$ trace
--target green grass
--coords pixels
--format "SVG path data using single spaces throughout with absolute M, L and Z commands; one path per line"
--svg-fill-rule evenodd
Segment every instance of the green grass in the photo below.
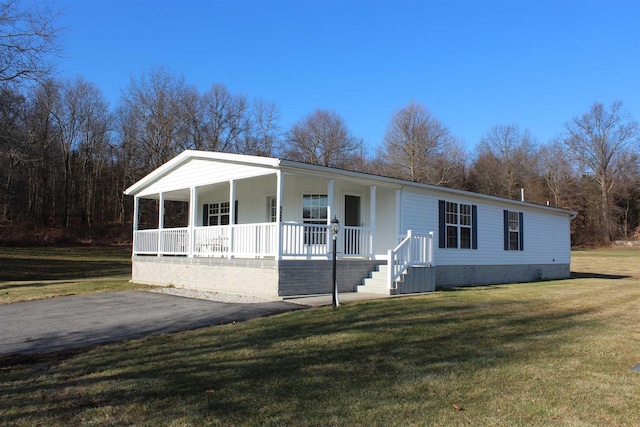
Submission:
M 587 251 L 574 253 L 574 269 L 580 278 L 527 284 L 478 287 L 419 296 L 346 304 L 334 311 L 330 307 L 299 311 L 262 319 L 127 342 L 79 352 L 44 356 L 0 359 L 0 423 L 7 425 L 216 425 L 225 426 L 264 425 L 329 426 L 336 425 L 531 426 L 640 426 L 640 375 L 630 370 L 640 359 L 640 251 Z
M 0 304 L 59 296 L 142 288 L 143 285 L 129 283 L 131 275 L 131 248 L 127 246 L 117 247 L 42 248 L 0 248 Z

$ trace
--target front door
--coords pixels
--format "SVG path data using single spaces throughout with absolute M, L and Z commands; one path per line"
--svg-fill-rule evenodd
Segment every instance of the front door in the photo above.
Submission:
M 347 227 L 360 227 L 361 223 L 360 210 L 361 212 L 361 199 L 359 196 L 345 195 L 344 204 L 345 209 L 344 218 L 344 225 Z M 345 228 L 344 251 L 344 255 L 355 255 L 359 254 L 359 249 L 360 231 L 356 229 Z

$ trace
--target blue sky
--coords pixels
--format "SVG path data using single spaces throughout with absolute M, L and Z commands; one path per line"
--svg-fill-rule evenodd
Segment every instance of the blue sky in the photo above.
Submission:
M 393 113 L 413 100 L 422 103 L 471 149 L 492 126 L 512 123 L 529 130 L 542 144 L 560 133 L 564 122 L 587 111 L 593 102 L 623 101 L 627 111 L 640 121 L 640 0 L 416 1 L 360 1 L 316 0 L 280 1 L 53 0 L 52 6 L 64 12 L 59 23 L 67 28 L 65 40 L 66 58 L 59 64 L 62 76 L 82 76 L 99 86 L 114 107 L 131 77 L 161 65 L 204 92 L 217 82 L 226 85 L 231 92 L 274 102 L 281 109 L 280 124 L 285 129 L 318 107 L 336 111 L 345 119 L 352 133 L 372 148 L 379 144 Z

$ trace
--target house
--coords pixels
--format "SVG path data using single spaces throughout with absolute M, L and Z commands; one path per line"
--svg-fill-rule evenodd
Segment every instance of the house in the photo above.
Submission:
M 437 287 L 518 282 L 569 277 L 570 271 L 570 222 L 576 212 L 464 191 L 368 174 L 273 158 L 190 150 L 182 153 L 129 187 L 124 193 L 134 197 L 132 281 L 160 285 L 173 285 L 205 290 L 279 298 L 291 296 L 330 293 L 332 289 L 332 256 L 335 244 L 337 256 L 337 281 L 340 292 L 374 292 L 386 294 L 425 292 Z M 183 224 L 165 224 L 165 209 L 176 204 L 186 213 Z M 151 222 L 140 206 L 151 204 L 158 211 Z M 340 228 L 334 239 L 329 224 L 334 217 L 339 221 Z

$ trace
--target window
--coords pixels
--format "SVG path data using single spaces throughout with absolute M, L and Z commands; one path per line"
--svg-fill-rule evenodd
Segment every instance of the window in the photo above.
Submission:
M 203 204 L 203 226 L 209 226 L 230 225 L 230 202 L 216 202 L 218 203 Z M 237 225 L 238 205 L 237 200 L 235 203 L 235 222 Z
M 439 203 L 439 247 L 444 248 L 467 249 L 477 249 L 477 205 L 462 204 L 440 200 Z
M 276 222 L 278 221 L 277 214 L 277 198 L 274 196 L 269 196 L 267 199 L 267 221 L 270 222 Z
M 303 195 L 303 222 L 309 224 L 327 224 L 327 220 L 328 202 L 327 195 L 308 195 Z
M 327 222 L 328 202 L 327 195 L 317 194 L 305 194 L 303 197 L 303 223 L 311 225 L 315 224 L 319 225 L 323 225 L 323 227 L 305 227 L 305 244 L 325 244 L 327 235 L 326 226 Z
M 472 212 L 471 205 L 463 204 L 459 204 L 459 221 L 460 229 L 459 227 L 460 237 L 460 248 L 466 249 L 470 249 L 472 241 L 471 235 L 471 231 L 472 225 L 471 220 Z
M 520 251 L 524 250 L 523 245 L 524 241 L 523 236 L 523 213 L 504 210 L 504 250 Z

